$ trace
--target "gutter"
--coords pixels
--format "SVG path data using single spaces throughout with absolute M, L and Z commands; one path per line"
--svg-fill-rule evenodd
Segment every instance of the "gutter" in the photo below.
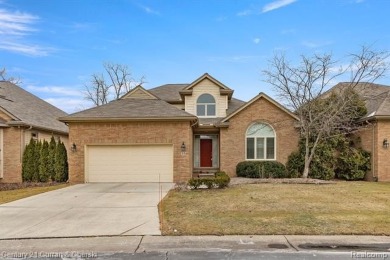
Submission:
M 67 123 L 68 122 L 126 122 L 147 121 L 190 121 L 197 120 L 197 117 L 193 116 L 194 117 L 175 117 L 163 118 L 159 117 L 141 118 L 97 118 L 77 117 L 64 117 L 58 118 L 59 121 Z
M 54 133 L 67 135 L 70 133 L 67 131 L 63 131 L 55 129 L 38 126 L 30 124 L 27 124 L 21 121 L 11 121 L 7 123 L 9 127 L 10 126 L 18 126 L 27 127 L 30 129 L 34 129 L 41 130 Z

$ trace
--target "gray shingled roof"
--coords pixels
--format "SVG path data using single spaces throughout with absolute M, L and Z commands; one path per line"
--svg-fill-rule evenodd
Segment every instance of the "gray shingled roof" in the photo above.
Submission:
M 363 82 L 356 85 L 354 89 L 362 98 L 366 102 L 367 113 L 364 118 L 369 118 L 379 116 L 390 116 L 390 86 L 383 85 L 371 83 L 365 83 Z M 341 88 L 347 86 L 348 82 L 344 82 L 336 85 L 334 88 Z
M 12 125 L 26 125 L 51 131 L 68 133 L 68 127 L 63 123 L 57 120 L 58 117 L 66 116 L 67 114 L 63 111 L 19 87 L 16 85 L 6 81 L 0 81 L 0 107 L 17 119 L 3 123 L 3 124 Z
M 246 102 L 232 97 L 230 101 L 229 99 L 228 106 L 228 108 L 226 112 L 227 114 L 227 116 L 234 112 L 235 111 L 243 105 L 247 103 Z
M 168 102 L 173 102 L 182 101 L 179 91 L 182 90 L 190 84 L 166 84 L 161 86 L 153 88 L 148 90 L 150 92 L 161 99 Z
M 59 119 L 65 122 L 81 119 L 82 121 L 87 120 L 124 119 L 122 120 L 131 119 L 148 119 L 181 118 L 190 120 L 195 118 L 194 116 L 173 106 L 162 100 L 150 99 L 140 99 L 126 98 L 124 99 L 116 100 L 104 105 L 81 111 Z

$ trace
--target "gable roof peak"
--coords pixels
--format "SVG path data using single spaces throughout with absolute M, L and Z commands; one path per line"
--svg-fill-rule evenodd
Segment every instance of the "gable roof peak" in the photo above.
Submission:
M 222 89 L 228 90 L 232 90 L 231 89 L 216 79 L 206 72 L 194 81 L 191 83 L 185 88 L 182 90 L 189 90 L 191 89 L 200 82 L 207 78 L 207 79 L 211 81 L 215 84 Z
M 118 99 L 130 99 L 128 98 L 137 99 L 159 99 L 158 97 L 147 90 L 140 85 L 137 85 L 136 87 L 132 89 L 121 97 Z
M 299 119 L 296 115 L 279 103 L 273 99 L 263 92 L 260 92 L 259 94 L 246 103 L 244 104 L 232 113 L 226 117 L 221 121 L 222 123 L 227 121 L 234 116 L 242 111 L 253 103 L 261 98 L 263 98 L 277 107 L 293 118 L 299 121 Z

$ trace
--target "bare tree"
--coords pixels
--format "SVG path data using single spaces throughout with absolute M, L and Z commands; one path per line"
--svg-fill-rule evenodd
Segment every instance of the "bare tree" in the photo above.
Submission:
M 360 53 L 350 55 L 350 62 L 348 66 L 336 68 L 337 61 L 333 59 L 332 55 L 327 54 L 323 55 L 315 55 L 311 57 L 301 56 L 299 65 L 293 66 L 286 59 L 284 54 L 274 55 L 273 59 L 269 61 L 271 69 L 263 71 L 266 77 L 266 81 L 272 85 L 281 99 L 292 110 L 296 113 L 299 119 L 300 133 L 305 142 L 305 157 L 304 170 L 302 174 L 303 178 L 307 178 L 309 173 L 309 168 L 319 142 L 336 132 L 347 132 L 353 130 L 359 113 L 356 109 L 356 101 L 357 95 L 355 90 L 356 86 L 373 82 L 384 75 L 389 66 L 386 61 L 389 56 L 388 52 L 382 51 L 374 51 L 367 47 L 362 47 Z M 328 92 L 326 92 L 336 80 L 349 74 L 350 79 L 348 83 L 342 84 L 342 88 Z
M 123 95 L 132 89 L 134 86 L 141 85 L 145 82 L 143 77 L 139 80 L 135 80 L 132 76 L 129 69 L 127 65 L 117 64 L 106 62 L 103 64 L 104 70 L 104 74 L 93 74 L 89 84 L 85 85 L 85 99 L 91 101 L 95 106 L 99 106 L 107 103 L 112 100 L 119 99 Z M 108 79 L 106 81 L 105 74 Z
M 10 78 L 7 74 L 6 68 L 2 68 L 1 70 L 0 68 L 0 80 L 5 81 L 12 82 L 10 83 L 16 84 L 20 84 L 21 82 L 20 78 L 11 77 Z

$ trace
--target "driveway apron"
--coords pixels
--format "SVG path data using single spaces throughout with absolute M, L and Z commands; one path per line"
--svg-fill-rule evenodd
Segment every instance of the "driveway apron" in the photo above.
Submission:
M 91 183 L 87 184 L 81 184 L 37 195 L 16 201 L 0 205 L 0 239 L 21 238 L 75 237 L 90 236 L 144 235 L 161 235 L 158 211 L 158 204 L 161 200 L 174 185 L 170 183 Z

